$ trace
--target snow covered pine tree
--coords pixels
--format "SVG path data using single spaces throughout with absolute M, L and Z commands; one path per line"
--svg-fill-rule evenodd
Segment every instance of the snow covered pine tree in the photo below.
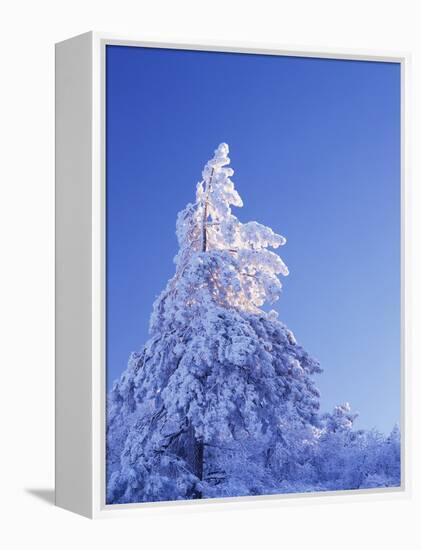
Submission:
M 110 392 L 107 405 L 107 503 L 122 503 L 262 494 L 322 489 L 315 472 L 321 460 L 319 443 L 326 439 L 328 420 L 318 414 L 319 394 L 311 375 L 320 372 L 319 365 L 297 344 L 291 331 L 279 321 L 274 311 L 264 312 L 262 304 L 276 302 L 282 289 L 279 275 L 288 275 L 287 267 L 271 249 L 285 244 L 285 239 L 268 228 L 255 222 L 241 223 L 232 213 L 231 206 L 242 207 L 242 201 L 232 183 L 228 144 L 221 143 L 204 168 L 201 181 L 197 186 L 196 201 L 178 214 L 177 235 L 180 249 L 175 258 L 176 272 L 154 304 L 150 324 L 150 338 L 140 353 L 132 353 L 126 370 Z M 350 426 L 354 417 L 348 414 Z

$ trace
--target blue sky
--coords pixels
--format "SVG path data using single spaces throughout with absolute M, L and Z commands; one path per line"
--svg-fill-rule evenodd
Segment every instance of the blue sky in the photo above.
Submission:
M 336 404 L 346 401 L 361 414 L 357 425 L 389 431 L 400 415 L 400 67 L 394 63 L 333 60 L 107 46 L 107 386 L 125 369 L 129 352 L 141 349 L 148 336 L 148 323 L 153 301 L 174 272 L 173 258 L 177 250 L 175 224 L 177 212 L 194 199 L 195 188 L 203 166 L 221 141 L 228 142 L 236 186 L 245 205 L 234 213 L 243 221 L 257 220 L 287 237 L 287 243 L 279 252 L 291 271 L 276 309 L 304 348 L 321 362 L 324 372 L 315 379 L 322 395 L 321 410 L 330 410 Z

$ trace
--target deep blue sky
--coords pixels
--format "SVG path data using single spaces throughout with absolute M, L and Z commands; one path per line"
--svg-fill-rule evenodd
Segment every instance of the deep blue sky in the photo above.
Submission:
M 174 272 L 173 258 L 177 250 L 175 224 L 177 212 L 194 199 L 195 188 L 203 166 L 221 141 L 229 143 L 235 184 L 246 205 L 235 212 L 241 221 L 257 220 L 288 238 L 280 252 L 291 273 L 284 281 L 284 294 L 276 306 L 283 320 L 310 354 L 319 359 L 325 372 L 316 378 L 322 394 L 322 410 L 330 410 L 336 404 L 346 401 L 361 415 L 357 426 L 389 430 L 399 418 L 400 396 L 400 65 L 388 63 L 184 51 L 115 46 L 107 46 L 107 376 L 108 386 L 125 369 L 129 352 L 139 350 L 147 338 L 152 302 Z

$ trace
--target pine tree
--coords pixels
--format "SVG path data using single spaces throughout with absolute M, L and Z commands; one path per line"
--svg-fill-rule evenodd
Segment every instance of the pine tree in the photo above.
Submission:
M 126 370 L 111 392 L 108 404 L 107 464 L 110 503 L 185 498 L 199 498 L 213 494 L 211 486 L 230 482 L 227 464 L 221 464 L 229 449 L 232 453 L 231 462 L 252 448 L 257 449 L 262 465 L 261 478 L 265 477 L 272 449 L 282 441 L 285 423 L 305 425 L 316 422 L 319 394 L 310 377 L 321 369 L 295 341 L 293 334 L 278 320 L 274 310 L 267 313 L 261 309 L 264 303 L 274 303 L 282 292 L 279 276 L 288 274 L 287 268 L 279 256 L 270 250 L 284 244 L 286 239 L 256 222 L 241 223 L 232 212 L 231 207 L 242 207 L 242 201 L 233 184 L 227 145 L 221 144 L 202 172 L 202 181 L 197 185 L 196 200 L 179 213 L 177 221 L 178 253 L 175 258 L 176 272 L 154 304 L 150 324 L 150 337 L 140 354 L 133 354 Z

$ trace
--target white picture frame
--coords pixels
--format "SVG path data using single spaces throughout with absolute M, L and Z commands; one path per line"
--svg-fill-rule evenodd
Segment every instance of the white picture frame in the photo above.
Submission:
M 410 224 L 408 204 L 410 195 L 410 185 L 408 173 L 408 74 L 411 57 L 405 53 L 327 50 L 323 51 L 269 44 L 226 43 L 210 42 L 194 44 L 141 40 L 94 32 L 90 32 L 56 44 L 56 489 L 56 505 L 91 518 L 106 517 L 126 513 L 135 514 L 146 507 L 174 507 L 187 509 L 192 506 L 209 507 L 275 506 L 298 503 L 304 498 L 319 502 L 346 499 L 362 500 L 384 498 L 407 498 L 410 492 L 409 460 L 410 430 L 410 374 L 409 339 L 410 307 L 409 252 Z M 108 44 L 160 48 L 252 53 L 289 56 L 393 62 L 401 64 L 401 328 L 401 377 L 402 485 L 397 488 L 270 496 L 242 497 L 185 502 L 109 505 L 105 503 L 105 106 L 105 48 Z

